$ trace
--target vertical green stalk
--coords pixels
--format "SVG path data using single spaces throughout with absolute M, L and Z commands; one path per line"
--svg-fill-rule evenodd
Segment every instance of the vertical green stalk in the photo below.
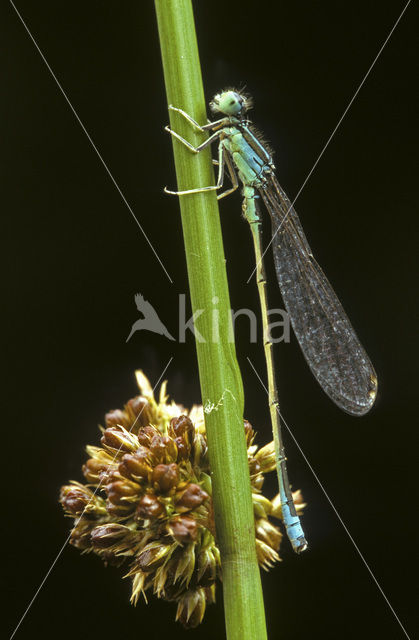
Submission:
M 256 557 L 254 533 L 254 520 L 243 423 L 243 388 L 232 337 L 230 304 L 217 200 L 214 191 L 180 197 L 180 205 L 193 313 L 202 311 L 196 318 L 197 350 L 202 399 L 204 406 L 213 484 L 213 495 L 218 543 L 222 556 L 223 589 L 228 640 L 263 640 L 267 638 L 259 569 Z M 206 122 L 206 111 L 191 0 L 155 0 L 168 103 L 183 109 L 199 122 Z M 214 184 L 214 179 L 210 150 L 194 155 L 178 142 L 173 141 L 178 188 L 182 190 Z M 195 145 L 203 141 L 204 135 L 196 132 L 176 113 L 170 112 L 171 127 Z M 214 308 L 219 314 L 215 322 Z

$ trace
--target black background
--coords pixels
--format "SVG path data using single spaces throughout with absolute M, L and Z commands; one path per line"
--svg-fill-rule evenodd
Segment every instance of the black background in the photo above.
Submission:
M 18 0 L 17 7 L 175 283 L 171 285 L 11 6 L 4 3 L 2 22 L 2 175 L 3 339 L 3 526 L 2 565 L 5 578 L 3 601 L 9 601 L 6 629 L 10 636 L 65 540 L 70 527 L 57 504 L 58 487 L 69 479 L 80 479 L 85 443 L 98 443 L 98 424 L 107 410 L 121 405 L 136 393 L 134 370 L 141 366 L 154 385 L 171 356 L 173 360 L 166 373 L 171 396 L 188 406 L 200 399 L 193 337 L 182 345 L 150 333 L 138 333 L 125 344 L 131 325 L 139 317 L 132 298 L 138 290 L 152 303 L 172 334 L 178 331 L 178 294 L 188 292 L 178 202 L 162 193 L 164 184 L 175 186 L 170 140 L 163 130 L 167 115 L 154 10 L 152 2 L 35 2 Z M 416 542 L 415 435 L 417 410 L 413 266 L 416 187 L 413 90 L 414 10 L 409 7 L 299 198 L 297 207 L 313 250 L 336 289 L 374 363 L 379 377 L 379 397 L 370 415 L 358 420 L 338 411 L 312 378 L 294 340 L 278 349 L 279 379 L 283 414 L 401 621 L 413 633 L 412 555 Z M 245 84 L 256 100 L 253 117 L 274 147 L 280 180 L 291 198 L 296 194 L 401 11 L 404 2 L 218 2 L 194 2 L 206 97 L 225 86 Z M 287 436 L 290 476 L 309 502 L 304 522 L 311 549 L 298 558 L 284 545 L 282 564 L 263 576 L 269 638 L 404 638 L 402 631 L 296 447 Z M 150 598 L 150 605 L 129 606 L 130 582 L 120 580 L 120 571 L 103 567 L 99 560 L 66 546 L 17 633 L 15 638 L 137 638 L 184 637 L 181 627 L 174 622 L 174 606 Z M 222 219 L 233 308 L 259 309 L 255 284 L 245 285 L 254 265 L 248 229 L 240 217 L 240 195 L 222 201 Z M 262 344 L 250 345 L 245 319 L 239 326 L 237 347 L 246 393 L 246 415 L 258 430 L 260 444 L 270 440 L 266 396 L 245 358 L 248 354 L 261 373 L 264 369 Z M 209 608 L 203 625 L 187 637 L 224 638 L 221 589 L 217 605 Z M 271 306 L 281 306 L 276 286 L 271 286 Z

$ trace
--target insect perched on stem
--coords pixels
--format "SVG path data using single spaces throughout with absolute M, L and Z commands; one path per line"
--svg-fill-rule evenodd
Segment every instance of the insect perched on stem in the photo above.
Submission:
M 198 153 L 214 142 L 218 141 L 218 179 L 216 185 L 176 192 L 165 190 L 181 196 L 221 189 L 226 168 L 233 185 L 217 196 L 221 198 L 235 191 L 242 182 L 243 213 L 251 228 L 256 260 L 256 274 L 263 321 L 265 354 L 267 368 L 270 411 L 276 450 L 277 468 L 284 521 L 288 536 L 295 551 L 303 551 L 307 545 L 301 525 L 295 509 L 288 479 L 279 412 L 272 344 L 268 329 L 268 310 L 265 273 L 260 230 L 261 222 L 259 202 L 261 198 L 269 213 L 272 224 L 272 243 L 276 273 L 282 297 L 295 333 L 308 365 L 323 389 L 340 408 L 353 415 L 360 416 L 369 411 L 375 401 L 377 390 L 377 378 L 373 367 L 338 299 L 322 270 L 314 258 L 295 210 L 276 178 L 272 156 L 253 127 L 247 116 L 252 100 L 241 92 L 231 89 L 218 93 L 210 103 L 211 111 L 222 116 L 217 120 L 201 126 L 181 109 L 172 106 L 168 107 L 183 116 L 196 130 L 213 132 L 209 138 L 196 148 L 167 126 L 167 131 L 194 153 Z

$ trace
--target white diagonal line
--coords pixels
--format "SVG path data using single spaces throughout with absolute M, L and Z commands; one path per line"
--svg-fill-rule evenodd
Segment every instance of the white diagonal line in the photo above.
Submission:
M 27 607 L 10 637 L 10 640 L 12 640 L 33 604 L 52 571 L 57 562 L 68 543 L 71 537 L 74 527 L 73 527 L 48 570 Z M 101 479 L 94 492 L 90 500 L 87 504 L 78 518 L 77 523 L 82 518 L 86 510 L 96 494 L 101 487 L 103 479 Z M 153 394 L 173 359 L 173 355 L 167 363 L 158 380 L 153 388 Z M 138 420 L 145 406 L 144 404 L 132 425 L 129 432 L 131 432 Z M 122 443 L 120 447 L 116 452 L 109 466 L 113 463 L 122 448 Z
M 247 281 L 248 284 L 273 241 L 276 235 L 281 228 L 288 217 L 291 210 L 315 169 L 327 148 L 357 96 L 369 75 L 393 33 L 406 10 L 412 0 L 408 0 L 402 11 L 396 21 L 374 59 L 367 71 L 349 103 L 337 123 L 326 142 L 312 167 L 296 195 L 285 215 L 262 254 L 262 256 L 250 275 Z
M 112 174 L 87 130 L 65 92 L 44 55 L 12 0 L 10 2 L 42 59 L 49 71 L 60 91 L 74 115 L 93 148 L 107 173 L 121 197 L 143 235 L 170 282 L 173 284 L 173 281 L 166 269 L 163 263 L 136 216 Z
M 366 568 L 388 606 L 408 640 L 411 640 L 408 634 L 387 597 L 370 567 L 364 557 L 355 541 L 321 482 L 290 428 L 277 407 L 278 413 L 289 434 L 290 434 L 299 451 L 314 477 L 319 486 L 334 512 Z M 270 395 L 266 387 L 249 357 L 247 359 L 259 381 L 268 396 Z

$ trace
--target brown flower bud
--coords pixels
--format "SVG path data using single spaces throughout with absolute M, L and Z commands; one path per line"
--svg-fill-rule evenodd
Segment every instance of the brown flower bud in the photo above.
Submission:
M 150 449 L 153 454 L 157 460 L 162 461 L 166 460 L 166 443 L 167 445 L 166 438 L 168 438 L 161 435 L 154 435 L 151 441 Z
M 105 487 L 108 495 L 108 500 L 112 503 L 116 505 L 123 505 L 127 503 L 127 498 L 131 498 L 139 494 L 140 488 L 137 484 L 127 481 L 115 481 Z
M 150 519 L 157 518 L 165 512 L 164 506 L 160 503 L 157 497 L 153 494 L 145 494 L 140 500 L 136 510 L 137 517 L 144 519 Z
M 89 458 L 83 467 L 82 470 L 85 477 L 88 482 L 97 483 L 100 479 L 102 474 L 108 471 L 110 466 L 109 463 L 103 461 L 95 458 Z
M 216 580 L 217 574 L 217 568 L 219 565 L 219 559 L 217 555 L 214 555 L 213 548 L 215 547 L 205 547 L 199 555 L 196 568 L 197 574 L 197 581 L 200 586 L 205 587 L 209 586 Z
M 107 447 L 117 450 L 119 452 L 134 452 L 138 447 L 138 440 L 135 435 L 130 433 L 121 427 L 111 427 L 106 429 L 101 439 L 102 444 Z
M 196 539 L 198 531 L 198 525 L 195 519 L 187 516 L 182 516 L 172 519 L 168 525 L 168 529 L 171 534 L 176 541 L 180 543 L 186 543 L 194 541 Z
M 197 626 L 201 623 L 205 613 L 206 603 L 206 598 L 204 589 L 200 589 L 196 590 L 189 590 L 183 594 L 179 600 L 176 616 L 176 620 L 181 622 L 184 627 L 189 628 L 193 628 Z
M 192 450 L 193 461 L 195 465 L 202 465 L 202 461 L 207 454 L 208 448 L 206 437 L 200 433 L 196 433 L 194 439 Z
M 169 465 L 164 464 L 160 464 L 155 467 L 152 474 L 152 482 L 154 486 L 164 493 L 168 492 L 178 484 L 179 478 L 179 468 L 177 464 L 173 463 Z
M 131 503 L 124 503 L 117 505 L 107 501 L 106 506 L 107 513 L 111 518 L 117 518 L 124 517 L 128 515 L 132 512 L 135 505 Z
M 214 604 L 216 601 L 216 595 L 215 597 L 216 591 L 216 585 L 214 584 L 209 587 L 206 587 L 204 590 L 207 604 Z
M 141 396 L 137 396 L 129 400 L 125 407 L 128 416 L 134 433 L 138 433 L 139 429 L 149 424 L 150 420 L 150 410 L 149 403 L 147 399 Z
M 244 420 L 244 427 L 246 440 L 247 446 L 248 447 L 251 445 L 255 436 L 255 433 L 250 423 L 246 420 Z
M 176 510 L 181 513 L 189 510 L 198 508 L 209 496 L 199 485 L 194 483 L 190 483 L 186 488 L 176 503 Z
M 95 527 L 91 533 L 91 540 L 94 547 L 100 549 L 106 549 L 121 541 L 130 531 L 127 527 L 116 523 L 109 523 Z
M 106 490 L 106 485 L 109 485 L 108 486 L 112 483 L 118 481 L 124 481 L 124 479 L 119 472 L 118 467 L 114 467 L 108 471 L 103 477 L 103 486 Z
M 121 462 L 118 467 L 119 473 L 123 476 L 135 480 L 143 478 L 143 479 L 147 479 L 152 470 L 153 456 L 150 451 L 150 450 L 145 447 L 141 447 L 133 454 L 125 454 L 123 457 Z
M 65 510 L 74 515 L 79 515 L 84 512 L 88 505 L 93 499 L 93 495 L 91 491 L 83 486 L 71 485 L 62 487 L 60 495 L 60 502 Z
M 161 435 L 159 430 L 152 425 L 148 425 L 141 428 L 138 433 L 138 439 L 141 445 L 146 446 L 144 447 L 149 447 L 154 436 Z
M 177 448 L 177 460 L 179 461 L 188 459 L 188 458 L 190 454 L 191 448 L 187 441 L 182 437 L 176 437 L 175 441 Z
M 164 441 L 166 446 L 165 459 L 168 463 L 176 461 L 178 456 L 178 451 L 176 443 L 174 439 L 168 436 L 164 436 Z
M 165 545 L 155 541 L 146 546 L 136 557 L 135 564 L 135 570 L 139 569 L 145 572 L 153 571 L 164 563 L 168 554 L 170 554 L 172 549 L 171 545 Z
M 187 443 L 191 443 L 193 439 L 195 429 L 190 419 L 185 415 L 180 416 L 172 419 L 169 426 L 169 434 L 175 437 L 183 437 Z
M 120 425 L 129 431 L 130 424 L 129 421 L 128 416 L 125 412 L 118 409 L 114 409 L 116 410 L 112 410 L 105 415 L 105 421 L 106 427 L 111 427 Z

